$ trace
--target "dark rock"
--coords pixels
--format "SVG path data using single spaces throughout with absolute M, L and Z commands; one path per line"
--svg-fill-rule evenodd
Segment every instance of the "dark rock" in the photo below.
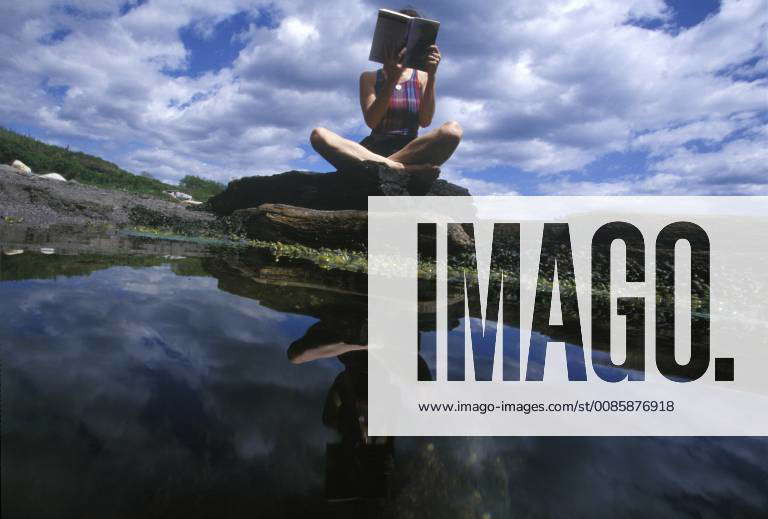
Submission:
M 231 182 L 225 191 L 209 200 L 207 207 L 214 212 L 221 215 L 228 215 L 239 209 L 254 207 L 267 203 L 288 205 L 321 210 L 366 210 L 368 196 L 403 196 L 407 195 L 468 196 L 469 192 L 463 188 L 439 179 L 427 186 L 411 180 L 411 176 L 405 173 L 396 171 L 377 163 L 365 162 L 358 171 L 326 173 L 292 171 L 270 176 L 257 176 L 242 178 Z
M 129 223 L 135 226 L 140 226 L 166 229 L 179 234 L 188 235 L 221 234 L 231 230 L 229 223 L 226 219 L 215 219 L 211 220 L 195 218 L 191 210 L 175 212 L 171 212 L 157 208 L 148 207 L 144 205 L 133 205 L 128 210 Z
M 472 196 L 468 189 L 448 182 L 442 179 L 438 179 L 433 182 L 426 194 L 426 196 Z
M 447 245 L 449 254 L 465 252 L 474 252 L 474 240 L 469 234 L 463 226 L 453 225 L 447 227 Z M 431 234 L 425 234 L 419 233 L 418 238 L 419 248 L 426 257 L 434 256 L 430 253 L 436 251 L 435 235 Z

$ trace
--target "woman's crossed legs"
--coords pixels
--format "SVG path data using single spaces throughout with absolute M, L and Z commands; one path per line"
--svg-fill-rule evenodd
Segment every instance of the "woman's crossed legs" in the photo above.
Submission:
M 315 128 L 310 135 L 310 143 L 319 154 L 340 171 L 354 168 L 364 161 L 381 162 L 394 169 L 401 170 L 420 176 L 436 178 L 439 174 L 439 166 L 449 159 L 457 147 L 462 137 L 462 129 L 458 122 L 451 121 L 413 140 L 400 150 L 387 157 L 374 153 L 358 143 L 344 138 L 325 128 Z

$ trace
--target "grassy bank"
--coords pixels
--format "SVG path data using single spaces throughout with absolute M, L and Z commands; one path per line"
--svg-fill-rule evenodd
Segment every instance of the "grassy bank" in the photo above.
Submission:
M 74 180 L 82 184 L 165 198 L 163 191 L 183 191 L 193 196 L 196 200 L 205 201 L 222 191 L 225 186 L 213 181 L 190 175 L 183 178 L 178 185 L 164 183 L 148 174 L 137 175 L 121 168 L 115 164 L 86 153 L 72 151 L 68 148 L 47 144 L 38 140 L 0 127 L 0 163 L 10 164 L 15 160 L 20 160 L 30 167 L 36 173 L 57 172 L 69 180 Z

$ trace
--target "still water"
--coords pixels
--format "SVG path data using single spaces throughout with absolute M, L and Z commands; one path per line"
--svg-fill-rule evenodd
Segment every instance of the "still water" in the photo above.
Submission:
M 0 343 L 2 347 L 2 517 L 288 517 L 496 518 L 603 517 L 765 517 L 768 510 L 768 440 L 744 438 L 370 438 L 365 432 L 365 278 L 358 274 L 335 274 L 302 264 L 270 262 L 256 254 L 159 251 L 140 243 L 118 253 L 41 254 L 38 250 L 0 258 Z

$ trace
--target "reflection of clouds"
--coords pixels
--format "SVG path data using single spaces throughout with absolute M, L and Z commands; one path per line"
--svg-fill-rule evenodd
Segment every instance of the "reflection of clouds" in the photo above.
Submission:
M 288 514 L 274 504 L 283 495 L 313 503 L 322 495 L 326 431 L 320 423 L 325 395 L 340 366 L 334 358 L 297 366 L 286 361 L 286 347 L 317 320 L 263 308 L 258 302 L 219 291 L 212 279 L 177 277 L 165 267 L 144 269 L 113 268 L 82 278 L 0 284 L 0 315 L 14 318 L 0 320 L 3 372 L 3 465 L 14 469 L 3 474 L 5 513 L 24 501 L 43 508 L 40 488 L 56 490 L 56 511 L 38 514 L 58 517 L 68 505 L 113 513 L 117 503 L 144 503 L 161 497 L 168 507 L 181 507 L 194 494 L 204 506 L 210 496 L 226 496 L 227 502 L 260 503 L 253 516 L 280 517 Z M 695 438 L 485 438 L 411 439 L 398 439 L 397 473 L 407 484 L 395 501 L 395 517 L 454 517 L 467 510 L 491 513 L 491 517 L 756 517 L 768 507 L 768 443 L 765 439 Z M 160 289 L 157 296 L 125 289 L 127 283 L 147 284 L 150 278 Z M 132 516 L 151 516 L 132 509 Z M 505 329 L 515 339 L 518 332 Z
M 744 518 L 759 517 L 768 507 L 768 469 L 763 461 L 768 458 L 768 443 L 764 439 L 742 438 L 575 438 L 478 438 L 402 439 L 398 444 L 399 471 L 409 474 L 409 478 L 417 488 L 421 477 L 426 482 L 416 492 L 406 489 L 394 506 L 402 517 L 419 517 L 419 511 L 447 512 L 446 517 L 460 516 L 463 509 L 488 514 L 492 517 L 565 518 L 576 517 L 737 517 Z
M 163 474 L 174 474 L 181 493 L 208 491 L 204 477 L 215 477 L 223 485 L 239 481 L 244 490 L 254 486 L 277 495 L 290 485 L 299 493 L 322 492 L 322 468 L 315 462 L 322 454 L 324 435 L 319 417 L 326 389 L 339 367 L 330 363 L 296 367 L 287 361 L 285 350 L 315 319 L 278 313 L 250 300 L 217 290 L 215 279 L 175 276 L 168 267 L 139 269 L 113 268 L 80 278 L 2 284 L 1 314 L 15 317 L 0 322 L 0 342 L 3 348 L 4 444 L 17 446 L 3 461 L 14 467 L 29 467 L 15 476 L 20 489 L 18 503 L 42 481 L 60 489 L 65 500 L 98 500 L 100 495 L 141 503 L 143 497 L 131 494 L 142 488 L 166 485 Z M 137 483 L 131 488 L 122 488 L 127 480 Z M 122 483 L 116 491 L 109 481 Z M 61 457 L 79 460 L 75 465 Z M 274 467 L 272 460 L 286 460 Z
M 126 283 L 123 287 L 123 289 L 130 292 L 134 292 L 146 295 L 160 295 L 161 288 L 155 283 Z
M 474 516 L 547 518 L 592 517 L 758 517 L 768 509 L 768 438 L 666 438 L 660 437 L 522 438 L 476 438 L 398 439 L 398 469 L 412 483 L 395 500 L 396 515 L 404 517 L 419 517 L 428 511 L 435 516 Z M 542 359 L 534 359 L 526 368 L 534 374 L 543 374 Z M 518 330 L 504 326 L 504 340 L 519 340 Z M 449 334 L 463 341 L 465 325 L 464 319 Z M 531 341 L 538 345 L 548 340 L 546 336 L 533 332 Z M 510 395 L 516 395 L 517 383 L 509 383 Z M 515 360 L 508 363 L 513 372 L 520 366 Z M 555 346 L 551 353 L 563 353 L 563 346 Z M 489 330 L 495 330 L 494 322 L 488 321 Z M 564 377 L 565 369 L 561 365 L 559 376 Z M 422 340 L 435 335 L 429 331 Z M 434 355 L 427 360 L 433 365 Z M 467 415 L 468 420 L 480 418 Z
M 15 298 L 14 303 L 17 310 L 28 312 L 36 311 L 42 304 L 50 302 L 55 299 L 55 292 L 52 290 L 31 290 L 28 292 L 19 294 L 19 298 Z M 31 284 L 40 283 L 42 282 L 28 281 L 23 282 L 5 282 L 3 283 L 9 285 L 13 283 L 18 284 Z

